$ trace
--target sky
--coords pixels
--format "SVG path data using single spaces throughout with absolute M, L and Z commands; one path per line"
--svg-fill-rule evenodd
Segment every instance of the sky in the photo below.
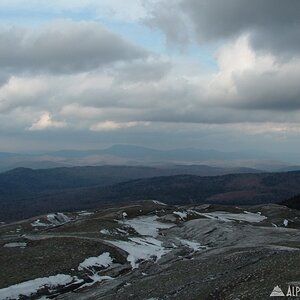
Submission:
M 0 151 L 11 151 L 15 152 L 68 149 L 91 149 L 104 148 L 114 144 L 131 144 L 163 149 L 192 147 L 204 149 L 217 149 L 225 151 L 248 151 L 297 152 L 300 146 L 300 0 L 263 0 L 106 0 L 0 0 Z

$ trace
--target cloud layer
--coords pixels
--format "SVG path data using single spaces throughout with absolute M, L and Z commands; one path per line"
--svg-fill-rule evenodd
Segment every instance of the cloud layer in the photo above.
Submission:
M 214 0 L 150 0 L 146 1 L 130 1 L 130 5 L 136 13 L 132 15 L 122 13 L 123 1 L 103 2 L 101 7 L 94 1 L 75 1 L 72 11 L 94 8 L 98 15 L 111 20 L 119 33 L 107 28 L 108 21 L 93 20 L 77 21 L 64 18 L 35 26 L 20 24 L 0 26 L 0 125 L 2 134 L 34 135 L 38 137 L 41 132 L 56 133 L 56 137 L 73 133 L 93 137 L 97 134 L 114 138 L 116 143 L 123 138 L 140 143 L 144 136 L 154 135 L 157 144 L 172 132 L 178 132 L 178 144 L 184 134 L 188 140 L 197 140 L 197 127 L 203 135 L 225 130 L 227 135 L 235 135 L 242 127 L 248 134 L 297 134 L 300 121 L 300 88 L 299 84 L 300 70 L 300 1 L 292 0 L 288 3 L 278 0 L 253 1 L 237 0 L 218 1 Z M 157 52 L 147 49 L 146 27 L 165 37 L 168 44 L 162 44 Z M 71 1 L 62 1 L 55 9 L 30 0 L 31 5 L 41 8 L 45 6 L 55 14 L 71 7 Z M 214 60 L 214 68 L 207 68 L 206 50 Z M 7 9 L 13 7 L 13 2 L 3 2 L 0 6 Z M 137 31 L 145 29 L 139 37 L 132 38 L 131 33 Z M 141 40 L 134 44 L 132 40 Z

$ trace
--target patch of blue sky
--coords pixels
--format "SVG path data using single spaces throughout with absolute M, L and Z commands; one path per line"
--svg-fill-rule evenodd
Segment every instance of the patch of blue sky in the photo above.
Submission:
M 136 44 L 141 46 L 160 55 L 165 55 L 169 57 L 175 56 L 176 57 L 182 50 L 180 47 L 167 45 L 166 43 L 164 34 L 158 30 L 152 29 L 141 23 L 125 22 L 117 21 L 106 18 L 102 18 L 98 20 L 112 31 L 118 33 L 125 38 Z M 217 62 L 215 58 L 215 54 L 220 45 L 215 44 L 208 46 L 200 46 L 195 43 L 187 46 L 183 51 L 185 55 L 186 55 L 200 62 L 208 68 L 212 72 L 218 71 L 218 66 Z
M 215 55 L 220 46 L 219 44 L 215 44 L 207 46 L 200 46 L 197 44 L 191 44 L 188 49 L 188 55 L 198 60 L 203 64 L 209 69 L 212 71 L 217 71 L 220 69 L 219 68 Z
M 74 21 L 93 20 L 97 20 L 97 15 L 92 9 L 68 11 L 58 10 L 34 9 L 30 6 L 28 9 L 24 8 L 15 9 L 6 8 L 8 9 L 0 9 L 0 24 L 5 25 L 39 25 L 43 23 L 58 20 L 65 19 L 69 19 Z
M 100 18 L 99 21 L 112 31 L 118 33 L 126 39 L 149 50 L 162 55 L 165 51 L 164 39 L 164 35 L 160 32 L 156 30 L 153 30 L 146 26 L 141 23 L 125 22 L 118 21 L 107 18 Z

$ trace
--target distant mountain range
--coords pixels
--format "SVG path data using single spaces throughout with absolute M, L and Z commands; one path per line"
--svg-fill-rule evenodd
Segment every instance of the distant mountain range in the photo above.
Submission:
M 204 176 L 213 176 L 234 173 L 258 173 L 257 170 L 245 168 L 233 168 L 229 169 L 221 168 L 217 168 L 206 166 L 192 166 L 155 167 L 129 166 L 109 166 L 87 167 L 80 167 L 40 169 L 35 170 L 28 168 L 17 168 L 0 174 L 0 198 L 7 196 L 17 197 L 26 195 L 26 197 L 32 194 L 37 194 L 61 191 L 95 186 L 99 187 L 106 186 L 135 179 L 139 179 L 166 176 L 172 176 L 182 174 Z
M 300 166 L 294 164 L 282 162 L 280 155 L 252 151 L 250 152 L 225 152 L 217 150 L 206 150 L 190 148 L 167 150 L 162 150 L 130 145 L 115 145 L 105 149 L 93 150 L 65 150 L 35 154 L 24 154 L 0 152 L 0 172 L 20 167 L 37 169 L 44 168 L 51 168 L 77 166 L 122 165 L 137 166 L 142 165 L 146 166 L 185 165 L 195 164 L 226 168 L 238 168 L 243 167 L 267 171 L 294 170 L 299 170 Z M 296 154 L 291 155 L 286 155 L 286 157 L 290 157 L 290 161 L 295 162 L 300 161 L 300 156 Z
M 221 169 L 216 169 L 205 166 L 180 166 L 169 168 L 122 166 L 103 166 L 101 167 L 83 167 L 59 168 L 35 170 L 24 168 L 19 168 L 0 174 L 0 222 L 20 219 L 55 211 L 71 211 L 97 207 L 106 204 L 117 202 L 124 202 L 147 199 L 155 199 L 172 204 L 209 203 L 234 204 L 252 204 L 280 202 L 300 193 L 300 172 L 270 173 L 255 173 L 255 170 L 242 169 L 239 174 L 233 174 L 218 176 L 198 176 L 204 173 L 226 172 Z

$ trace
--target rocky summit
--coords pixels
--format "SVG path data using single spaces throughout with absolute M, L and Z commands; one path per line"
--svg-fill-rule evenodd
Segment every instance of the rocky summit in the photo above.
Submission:
M 150 200 L 104 207 L 98 210 L 82 211 L 70 213 L 57 212 L 17 222 L 0 225 L 0 299 L 101 299 L 105 300 L 128 299 L 152 300 L 157 299 L 268 299 L 274 288 L 276 292 L 286 294 L 290 285 L 300 279 L 300 211 L 276 204 L 252 206 L 223 206 L 219 205 L 179 206 L 171 206 L 158 201 Z

